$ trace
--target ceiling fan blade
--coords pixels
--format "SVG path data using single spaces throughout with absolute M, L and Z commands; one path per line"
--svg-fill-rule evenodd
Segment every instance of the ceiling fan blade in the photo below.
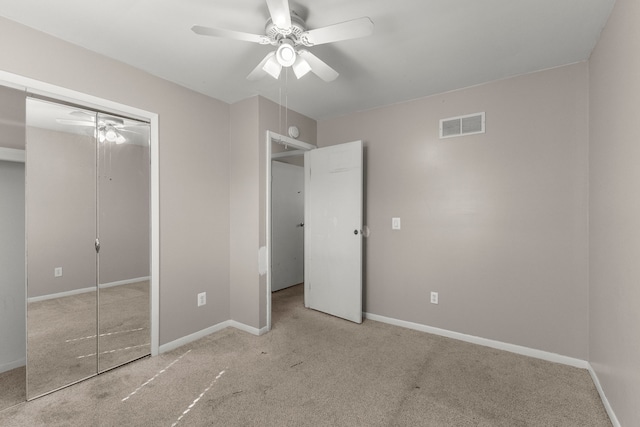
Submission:
M 260 44 L 269 44 L 270 42 L 266 36 L 253 34 L 231 30 L 207 27 L 195 25 L 191 28 L 193 32 L 199 35 L 211 36 L 216 37 L 221 37 L 244 41 L 252 42 Z
M 88 121 L 74 120 L 66 119 L 56 119 L 56 122 L 61 124 L 77 126 L 89 126 L 94 127 L 96 122 Z
M 258 80 L 268 74 L 264 67 L 269 61 L 275 57 L 275 52 L 273 51 L 268 53 L 264 58 L 254 69 L 247 77 L 248 80 Z
M 267 0 L 267 5 L 273 22 L 276 27 L 283 29 L 288 29 L 292 26 L 291 21 L 291 14 L 289 6 L 288 0 Z
M 318 45 L 328 43 L 367 36 L 372 34 L 374 23 L 367 17 L 360 18 L 340 23 L 308 31 L 302 34 L 301 38 L 304 44 L 308 46 Z
M 82 110 L 77 110 L 70 112 L 69 115 L 77 117 L 82 117 L 86 119 L 87 120 L 94 120 L 95 122 L 96 113 L 94 113 Z
M 308 63 L 311 68 L 311 71 L 319 77 L 326 82 L 330 82 L 336 79 L 340 74 L 332 68 L 313 54 L 306 50 L 300 50 L 298 53 L 299 56 Z

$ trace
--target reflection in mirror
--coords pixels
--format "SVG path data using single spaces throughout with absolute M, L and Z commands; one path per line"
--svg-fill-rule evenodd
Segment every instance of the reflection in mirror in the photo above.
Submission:
M 0 86 L 0 277 L 0 411 L 24 401 L 26 397 L 25 384 L 26 335 L 25 318 L 25 178 L 24 152 L 25 130 L 25 95 L 23 91 Z
M 98 229 L 100 245 L 99 260 L 99 351 L 98 370 L 101 372 L 150 354 L 150 176 L 149 125 L 141 122 L 98 114 Z
M 31 399 L 96 374 L 97 366 L 97 319 L 96 254 L 94 248 L 96 232 L 96 145 L 93 127 L 73 124 L 79 109 L 28 98 L 27 103 L 26 157 L 27 277 L 27 398 Z M 86 111 L 80 112 L 91 116 L 96 114 Z

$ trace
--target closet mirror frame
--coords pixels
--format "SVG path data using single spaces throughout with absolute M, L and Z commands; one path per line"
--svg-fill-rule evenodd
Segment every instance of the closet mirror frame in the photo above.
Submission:
M 159 123 L 158 114 L 150 111 L 54 85 L 48 83 L 0 70 L 0 86 L 21 90 L 27 95 L 33 95 L 39 98 L 48 98 L 56 102 L 72 104 L 107 113 L 132 118 L 149 123 L 150 141 L 150 221 L 151 237 L 150 272 L 151 276 L 150 291 L 151 331 L 151 356 L 157 356 L 159 352 L 159 248 Z

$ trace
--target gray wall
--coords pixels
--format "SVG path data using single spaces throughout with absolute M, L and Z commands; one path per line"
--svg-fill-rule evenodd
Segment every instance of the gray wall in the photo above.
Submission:
M 99 144 L 100 161 L 98 163 L 99 185 L 99 234 L 101 243 L 99 269 L 100 285 L 146 277 L 150 274 L 150 205 L 149 196 L 150 192 L 149 147 L 133 143 L 116 144 L 105 142 Z M 149 133 L 141 129 L 141 138 Z
M 640 264 L 637 259 L 640 252 L 640 201 L 638 197 L 640 178 L 640 129 L 638 122 L 640 115 L 640 27 L 638 23 L 640 4 L 637 0 L 618 0 L 590 60 L 590 320 L 590 362 L 621 425 L 626 426 L 640 425 L 640 298 Z
M 588 244 L 588 144 L 588 75 L 586 62 L 318 122 L 318 143 L 323 146 L 363 139 L 366 147 L 366 216 L 372 235 L 366 239 L 366 312 L 586 360 L 588 356 L 588 295 L 587 274 Z M 487 133 L 443 140 L 438 138 L 439 119 L 485 111 Z M 401 217 L 402 230 L 391 231 L 391 217 Z M 439 305 L 429 304 L 430 290 L 439 292 Z
M 230 168 L 230 228 L 232 237 L 230 241 L 230 299 L 231 319 L 255 328 L 259 327 L 258 287 L 259 209 L 259 148 L 260 140 L 258 126 L 258 98 L 254 97 L 231 105 L 229 160 Z
M 25 171 L 23 163 L 0 161 L 0 344 L 0 373 L 24 363 L 26 346 L 25 311 L 25 207 Z
M 229 165 L 231 194 L 230 203 L 230 225 L 232 238 L 230 242 L 231 300 L 231 318 L 237 321 L 258 329 L 265 328 L 267 319 L 266 306 L 266 275 L 259 275 L 258 250 L 266 245 L 266 169 L 265 137 L 267 129 L 285 135 L 287 127 L 284 122 L 285 110 L 276 104 L 262 97 L 253 97 L 231 105 Z M 300 130 L 300 140 L 315 144 L 317 129 L 316 121 L 288 109 L 287 115 L 289 125 L 297 125 Z
M 160 344 L 164 344 L 229 319 L 229 167 L 228 163 L 229 119 L 229 106 L 222 102 L 191 91 L 129 66 L 4 19 L 0 19 L 0 69 L 6 71 L 157 113 L 159 117 L 160 201 Z M 198 292 L 208 291 L 207 305 L 198 308 L 196 303 Z
M 95 167 L 95 141 L 92 137 L 27 127 L 26 167 L 27 241 L 28 256 L 27 263 L 27 298 L 38 297 L 96 287 L 96 256 L 93 243 L 96 236 Z M 55 267 L 63 267 L 63 277 L 54 277 Z

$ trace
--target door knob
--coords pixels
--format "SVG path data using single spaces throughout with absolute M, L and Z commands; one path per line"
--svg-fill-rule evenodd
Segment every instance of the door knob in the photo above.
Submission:
M 357 235 L 358 235 L 359 230 L 358 232 L 357 228 L 355 231 L 354 229 L 354 234 Z
M 300 223 L 296 225 L 298 226 L 296 227 L 304 227 L 304 223 Z

